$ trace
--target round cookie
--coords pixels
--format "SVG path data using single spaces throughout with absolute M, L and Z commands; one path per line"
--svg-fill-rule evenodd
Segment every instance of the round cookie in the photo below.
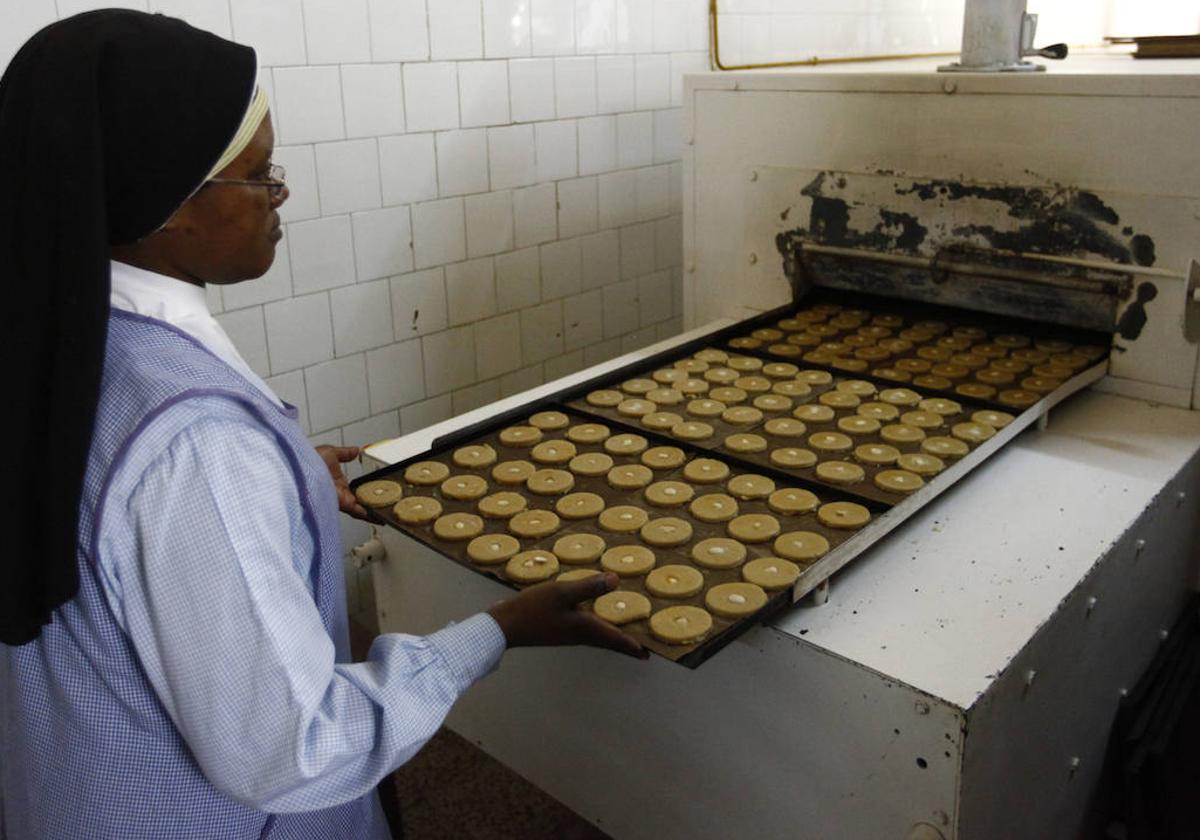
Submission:
M 648 504 L 658 507 L 678 507 L 686 504 L 691 501 L 694 495 L 694 491 L 690 485 L 684 482 L 667 480 L 655 482 L 644 489 L 644 498 Z
M 743 376 L 734 381 L 734 386 L 742 390 L 748 394 L 762 394 L 770 391 L 772 386 L 771 381 L 765 377 L 759 376 Z
M 937 456 L 925 453 L 908 453 L 899 456 L 896 462 L 897 466 L 904 470 L 922 476 L 930 476 L 935 475 L 945 469 L 945 463 Z
M 536 468 L 532 463 L 522 460 L 513 460 L 499 463 L 491 471 L 492 478 L 500 484 L 510 486 L 523 485 Z
M 996 431 L 992 426 L 972 421 L 955 424 L 951 430 L 952 436 L 969 443 L 982 443 L 995 435 Z
M 622 577 L 633 577 L 643 575 L 653 569 L 657 561 L 653 552 L 644 546 L 633 544 L 610 547 L 602 553 L 600 560 L 601 566 L 607 571 L 613 572 Z
M 859 415 L 853 415 L 840 418 L 837 423 L 838 430 L 846 435 L 857 436 L 875 434 L 880 428 L 880 422 L 875 419 Z
M 405 470 L 404 478 L 408 483 L 418 486 L 431 486 L 438 485 L 448 477 L 450 473 L 449 467 L 442 463 L 434 461 L 424 461 L 411 464 Z
M 607 426 L 597 423 L 585 423 L 570 427 L 565 434 L 567 439 L 578 444 L 590 444 L 599 443 L 607 439 L 611 433 Z
M 803 370 L 796 374 L 796 380 L 812 386 L 829 385 L 832 381 L 832 376 L 828 371 L 814 370 Z
M 955 393 L 967 397 L 975 399 L 991 399 L 996 393 L 996 388 L 989 385 L 977 383 L 963 383 L 955 386 Z
M 403 498 L 403 486 L 396 482 L 387 480 L 374 480 L 360 484 L 355 490 L 355 497 L 363 506 L 371 508 L 382 508 L 394 505 Z
M 426 524 L 433 521 L 441 515 L 443 509 L 441 503 L 435 498 L 420 496 L 410 496 L 396 503 L 393 508 L 393 514 L 403 524 L 415 525 Z
M 611 455 L 634 455 L 642 452 L 649 446 L 646 438 L 640 435 L 629 433 L 625 433 L 608 437 L 604 442 L 604 448 Z
M 556 577 L 556 581 L 563 582 L 571 582 L 586 579 L 601 574 L 600 570 L 581 568 L 579 569 L 572 569 L 561 573 Z
M 658 388 L 649 392 L 646 396 L 647 399 L 653 402 L 660 407 L 677 405 L 684 402 L 684 397 L 682 393 L 676 389 L 668 387 L 669 388 Z
M 621 402 L 617 407 L 617 412 L 624 417 L 632 417 L 637 418 L 652 413 L 657 409 L 657 405 L 651 401 L 643 399 L 629 399 Z
M 665 368 L 654 371 L 651 378 L 657 383 L 665 385 L 670 385 L 684 380 L 688 378 L 688 372 L 677 368 Z
M 699 521 L 711 523 L 726 522 L 738 515 L 739 510 L 737 501 L 730 496 L 720 493 L 714 493 L 701 496 L 693 500 L 689 508 L 691 515 Z
M 504 428 L 499 432 L 498 437 L 501 443 L 507 446 L 518 448 L 526 448 L 531 447 L 540 442 L 544 436 L 542 430 L 533 426 L 522 425 Z
M 658 383 L 653 378 L 636 378 L 623 382 L 620 387 L 622 391 L 628 394 L 637 395 L 643 395 L 655 389 Z
M 448 541 L 462 541 L 471 539 L 479 535 L 483 531 L 484 525 L 482 518 L 473 514 L 465 513 L 451 513 L 438 517 L 434 523 L 434 533 L 438 538 Z
M 771 451 L 769 458 L 772 465 L 785 468 L 801 469 L 810 467 L 817 463 L 817 456 L 811 450 L 797 447 L 783 447 Z
M 577 449 L 572 442 L 564 440 L 549 440 L 536 444 L 529 453 L 532 460 L 541 464 L 560 465 L 568 463 L 577 453 Z
M 894 421 L 899 415 L 899 409 L 894 405 L 882 402 L 875 401 L 860 404 L 856 409 L 856 413 L 860 416 L 875 420 L 884 423 Z
M 860 528 L 868 523 L 871 518 L 869 510 L 862 505 L 852 502 L 832 502 L 822 505 L 818 510 L 818 520 L 828 528 L 852 530 Z
M 711 569 L 725 569 L 734 568 L 744 562 L 747 553 L 744 545 L 736 540 L 720 537 L 712 537 L 697 542 L 691 549 L 692 560 L 699 566 Z
M 642 594 L 634 591 L 614 590 L 599 596 L 593 603 L 593 612 L 601 619 L 611 624 L 619 626 L 647 618 L 652 610 L 651 602 Z
M 695 396 L 707 392 L 709 388 L 709 384 L 702 379 L 690 378 L 681 382 L 675 383 L 672 387 L 685 396 Z
M 522 583 L 532 583 L 546 580 L 558 573 L 559 569 L 559 563 L 555 555 L 548 551 L 540 549 L 521 552 L 509 559 L 505 567 L 505 573 L 511 580 Z
M 693 530 L 691 525 L 685 520 L 674 517 L 662 517 L 648 522 L 642 526 L 639 533 L 642 540 L 653 547 L 672 547 L 684 544 L 691 539 Z
M 658 640 L 670 645 L 684 645 L 696 643 L 704 639 L 712 629 L 713 621 L 711 615 L 704 609 L 687 605 L 666 607 L 651 615 L 650 620 L 651 633 Z
M 696 352 L 693 356 L 694 359 L 707 363 L 723 364 L 728 360 L 729 356 L 726 352 L 715 348 L 706 348 Z
M 672 436 L 678 439 L 691 441 L 704 440 L 713 436 L 714 430 L 710 424 L 692 421 L 680 423 L 671 429 Z
M 735 406 L 726 409 L 721 415 L 721 419 L 726 423 L 737 426 L 751 426 L 760 422 L 763 418 L 763 411 L 749 406 Z
M 704 586 L 704 576 L 700 571 L 690 566 L 679 564 L 671 564 L 656 568 L 647 575 L 644 584 L 647 590 L 653 595 L 664 598 L 688 598 L 699 592 Z
M 710 362 L 697 358 L 683 359 L 674 362 L 673 367 L 690 374 L 701 373 L 707 370 L 710 366 Z
M 606 504 L 603 498 L 595 493 L 587 492 L 574 492 L 561 497 L 557 501 L 555 505 L 556 512 L 564 519 L 577 520 L 588 519 L 599 515 L 605 509 Z
M 781 534 L 774 540 L 773 549 L 779 557 L 809 565 L 829 551 L 830 545 L 824 537 L 814 532 L 800 530 Z
M 961 413 L 962 409 L 961 404 L 953 400 L 942 398 L 928 398 L 920 401 L 919 406 L 920 410 L 930 412 L 944 416 L 950 416 L 956 414 Z
M 725 363 L 729 368 L 742 372 L 762 370 L 763 362 L 755 357 L 745 356 L 730 356 Z M 764 340 L 775 341 L 783 338 L 783 333 L 773 330 L 758 330 L 755 337 Z
M 942 415 L 931 411 L 917 410 L 903 413 L 900 418 L 902 424 L 922 429 L 930 429 L 942 427 L 944 420 Z
M 768 446 L 766 439 L 759 435 L 746 433 L 738 433 L 726 437 L 723 443 L 724 448 L 737 453 L 753 453 L 765 451 Z
M 598 522 L 600 527 L 611 532 L 622 533 L 630 533 L 638 531 L 648 522 L 649 516 L 645 510 L 631 505 L 620 505 L 607 508 L 599 515 Z
M 560 519 L 554 512 L 546 510 L 530 509 L 519 513 L 510 518 L 508 526 L 512 533 L 521 538 L 534 539 L 545 537 L 557 531 L 560 525 Z
M 768 496 L 767 505 L 772 511 L 785 515 L 797 515 L 814 511 L 819 504 L 819 500 L 816 495 L 807 490 L 799 488 L 784 488 L 775 491 Z
M 1006 390 L 1000 391 L 996 398 L 999 403 L 1019 408 L 1026 408 L 1032 405 L 1041 399 L 1041 395 L 1031 391 L 1019 389 Z
M 895 463 L 900 456 L 899 450 L 888 444 L 867 443 L 855 448 L 854 453 L 856 459 L 867 464 L 878 466 Z
M 748 393 L 740 388 L 729 386 L 715 387 L 708 393 L 708 397 L 713 401 L 721 403 L 727 406 L 743 402 L 748 399 Z
M 764 425 L 764 431 L 773 436 L 787 438 L 798 438 L 806 432 L 807 428 L 803 422 L 797 419 L 785 417 L 779 417 L 767 421 Z
M 840 392 L 851 393 L 861 398 L 875 394 L 877 390 L 876 386 L 871 382 L 864 380 L 843 380 L 836 385 L 836 390 Z
M 715 368 L 710 368 L 702 374 L 703 379 L 710 383 L 721 385 L 729 385 L 739 377 L 738 372 L 726 367 L 717 367 Z
M 726 618 L 741 618 L 755 613 L 767 603 L 767 595 L 762 588 L 752 583 L 738 582 L 731 582 L 716 585 L 705 593 L 705 606 L 712 612 Z
M 594 562 L 599 559 L 606 547 L 604 539 L 598 535 L 587 533 L 561 535 L 555 542 L 552 550 L 561 562 L 569 564 L 585 564 Z
M 1014 416 L 1006 412 L 990 410 L 982 410 L 974 412 L 971 416 L 971 421 L 989 426 L 995 429 L 1000 429 L 1006 427 L 1015 419 Z
M 446 498 L 457 500 L 474 500 L 482 497 L 488 492 L 488 484 L 482 477 L 467 474 L 451 476 L 441 483 L 440 490 Z
M 788 411 L 793 408 L 793 401 L 788 397 L 773 393 L 771 394 L 761 394 L 755 397 L 752 404 L 754 408 L 762 412 L 769 413 L 778 413 Z
M 851 450 L 854 445 L 853 440 L 848 436 L 839 432 L 818 432 L 808 437 L 808 444 L 812 449 L 822 453 L 830 453 L 845 452 Z
M 952 437 L 936 436 L 924 440 L 921 446 L 922 452 L 941 458 L 960 458 L 969 453 L 969 446 L 961 440 Z
M 614 488 L 626 490 L 638 489 L 649 485 L 653 480 L 653 472 L 647 467 L 640 464 L 615 465 L 607 474 L 607 483 Z
M 687 458 L 683 450 L 673 446 L 657 446 L 646 450 L 641 454 L 640 461 L 647 467 L 657 470 L 673 469 L 682 465 Z
M 909 406 L 916 405 L 921 401 L 921 396 L 916 392 L 906 388 L 895 388 L 891 389 L 885 389 L 878 394 L 878 400 L 885 403 L 897 406 Z
M 772 393 L 791 398 L 801 397 L 809 395 L 812 389 L 811 386 L 806 383 L 792 379 L 776 382 L 772 387 Z
M 483 468 L 493 465 L 497 460 L 497 453 L 489 444 L 462 447 L 454 451 L 452 459 L 456 465 L 465 468 Z
M 797 366 L 793 364 L 784 362 L 766 363 L 762 369 L 762 373 L 766 376 L 777 379 L 792 379 L 799 370 Z
M 779 522 L 775 517 L 765 514 L 743 514 L 730 521 L 727 526 L 727 533 L 736 540 L 746 543 L 758 543 L 767 541 L 778 535 L 781 529 Z
M 825 406 L 836 409 L 846 409 L 855 408 L 860 405 L 862 401 L 860 397 L 854 393 L 835 390 L 821 394 L 818 398 L 819 403 Z
M 760 557 L 747 562 L 742 568 L 741 572 L 744 580 L 758 586 L 767 591 L 773 591 L 790 587 L 798 578 L 800 574 L 800 568 L 795 563 L 778 557 Z
M 924 430 L 917 427 L 905 424 L 891 424 L 883 427 L 880 431 L 880 437 L 885 441 L 892 444 L 907 444 L 922 441 L 926 436 Z
M 829 422 L 833 420 L 835 416 L 835 412 L 833 408 L 825 405 L 813 404 L 805 404 L 797 407 L 792 413 L 795 418 L 808 423 L 820 423 Z
M 575 481 L 574 477 L 570 472 L 558 469 L 537 469 L 526 481 L 526 487 L 528 491 L 537 495 L 550 496 L 565 494 L 573 488 Z
M 712 484 L 719 483 L 727 478 L 730 472 L 728 465 L 718 460 L 705 458 L 697 458 L 687 463 L 683 471 L 684 479 L 696 484 Z
M 687 413 L 696 417 L 709 418 L 716 417 L 726 410 L 726 404 L 717 400 L 709 398 L 691 400 L 686 407 Z
M 866 472 L 859 466 L 850 462 L 835 460 L 821 462 L 816 468 L 816 474 L 818 478 L 833 484 L 851 484 L 863 480 Z
M 743 474 L 730 479 L 726 486 L 727 491 L 735 498 L 745 500 L 766 498 L 776 489 L 775 482 L 770 478 L 755 474 Z
M 518 540 L 508 534 L 484 534 L 474 538 L 467 544 L 467 555 L 472 562 L 482 565 L 494 565 L 506 562 L 520 550 L 520 544 Z
M 877 487 L 886 491 L 907 495 L 915 492 L 924 486 L 924 480 L 918 474 L 902 469 L 890 469 L 881 471 L 875 475 L 874 482 Z
M 503 491 L 482 497 L 479 501 L 477 507 L 480 514 L 486 518 L 499 519 L 506 519 L 526 509 L 527 503 L 525 497 L 518 493 L 510 491 Z
M 657 431 L 665 431 L 684 421 L 680 415 L 670 412 L 659 412 L 652 412 L 643 416 L 641 420 L 642 425 L 649 429 Z
M 556 411 L 544 411 L 533 414 L 528 420 L 528 424 L 543 431 L 552 431 L 567 428 L 570 424 L 570 419 L 566 414 Z
M 587 403 L 596 407 L 611 408 L 615 407 L 626 398 L 620 391 L 609 389 L 600 389 L 588 393 L 585 398 Z
M 597 476 L 604 475 L 615 465 L 612 457 L 604 453 L 596 452 L 588 452 L 576 456 L 568 463 L 568 468 L 571 472 L 584 476 Z

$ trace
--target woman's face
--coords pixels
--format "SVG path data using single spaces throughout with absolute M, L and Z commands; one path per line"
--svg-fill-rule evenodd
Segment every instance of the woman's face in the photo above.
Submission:
M 274 259 L 275 249 L 282 236 L 278 208 L 289 198 L 286 186 L 277 198 L 263 185 L 207 183 L 180 208 L 162 232 L 168 239 L 164 243 L 171 262 L 192 281 L 224 285 L 259 277 L 269 269 Z M 268 113 L 249 144 L 237 158 L 214 177 L 222 179 L 262 181 L 267 179 L 274 146 L 274 135 L 271 119 Z

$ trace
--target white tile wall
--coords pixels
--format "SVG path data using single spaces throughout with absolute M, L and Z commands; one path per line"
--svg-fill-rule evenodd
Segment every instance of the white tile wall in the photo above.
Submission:
M 280 210 L 286 230 L 271 271 L 261 279 L 211 292 L 208 298 L 249 362 L 301 411 L 302 423 L 315 440 L 360 443 L 363 438 L 416 429 L 464 409 L 671 334 L 680 328 L 682 74 L 707 68 L 707 0 L 227 0 L 117 0 L 117 4 L 164 11 L 257 48 L 261 83 L 271 96 L 278 143 L 275 159 L 287 168 L 292 199 Z M 856 0 L 722 0 L 722 42 L 727 54 L 751 60 L 777 60 L 779 50 L 880 51 L 896 43 L 913 50 L 957 40 L 962 0 Z M 26 0 L 0 4 L 0 63 L 36 28 L 77 9 L 114 4 L 112 0 Z

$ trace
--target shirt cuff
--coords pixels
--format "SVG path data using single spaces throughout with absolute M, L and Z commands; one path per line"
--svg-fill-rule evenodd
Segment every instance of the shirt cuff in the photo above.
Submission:
M 428 641 L 446 663 L 453 677 L 458 681 L 460 690 L 464 690 L 494 670 L 499 664 L 507 645 L 506 638 L 496 621 L 487 613 L 479 613 L 457 624 L 451 624 L 427 637 Z

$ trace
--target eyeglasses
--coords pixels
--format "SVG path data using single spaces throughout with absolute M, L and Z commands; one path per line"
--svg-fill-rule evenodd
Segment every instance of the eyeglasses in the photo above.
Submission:
M 205 184 L 228 184 L 267 187 L 270 200 L 279 200 L 283 195 L 286 185 L 286 172 L 283 166 L 272 164 L 268 170 L 266 179 L 260 180 L 210 178 Z

